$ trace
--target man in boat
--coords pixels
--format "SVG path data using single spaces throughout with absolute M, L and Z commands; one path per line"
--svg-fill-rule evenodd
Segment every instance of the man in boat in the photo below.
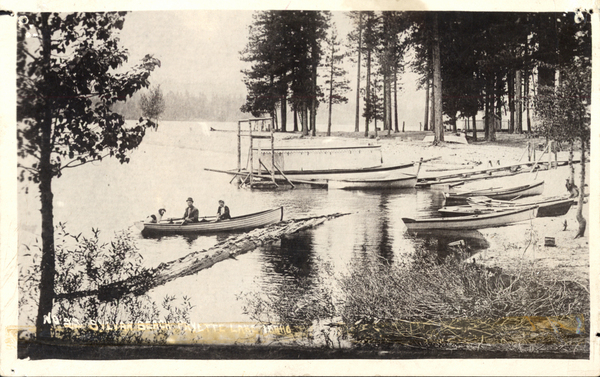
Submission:
M 219 200 L 219 206 L 217 212 L 217 219 L 216 221 L 226 220 L 231 218 L 230 213 L 228 206 L 225 206 L 225 204 L 223 200 Z
M 197 208 L 193 206 L 193 200 L 190 196 L 186 201 L 188 206 L 186 209 L 183 217 L 183 221 L 182 225 L 198 222 L 199 212 Z

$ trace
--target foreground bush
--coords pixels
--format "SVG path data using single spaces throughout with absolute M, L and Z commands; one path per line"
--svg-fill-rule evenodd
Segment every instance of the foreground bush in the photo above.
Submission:
M 519 345 L 526 344 L 550 344 L 567 345 L 584 346 L 588 343 L 589 327 L 589 293 L 586 288 L 575 282 L 557 280 L 550 271 L 524 270 L 516 275 L 503 274 L 500 269 L 489 269 L 473 263 L 462 263 L 463 255 L 446 258 L 445 262 L 439 263 L 425 252 L 417 252 L 412 261 L 401 265 L 388 266 L 377 262 L 361 262 L 350 269 L 350 273 L 340 279 L 341 288 L 345 295 L 345 301 L 341 315 L 348 331 L 356 341 L 364 343 L 391 343 L 422 346 L 460 344 L 472 345 L 510 343 Z
M 134 240 L 129 232 L 118 232 L 109 243 L 100 242 L 99 230 L 93 228 L 91 237 L 70 234 L 63 223 L 56 228 L 56 242 L 55 295 L 83 292 L 80 297 L 56 298 L 52 313 L 47 316 L 52 325 L 52 337 L 65 341 L 71 341 L 108 344 L 115 343 L 142 343 L 146 342 L 159 343 L 165 342 L 172 331 L 166 328 L 153 332 L 152 338 L 144 337 L 140 331 L 128 331 L 140 324 L 165 323 L 190 323 L 189 312 L 193 307 L 188 298 L 184 296 L 182 304 L 176 305 L 177 298 L 173 296 L 165 297 L 160 306 L 147 295 L 125 295 L 116 300 L 104 301 L 97 298 L 98 287 L 109 283 L 126 279 L 132 276 L 143 275 L 142 259 Z M 38 244 L 25 247 L 29 250 L 20 261 L 19 292 L 19 316 L 21 325 L 31 326 L 35 321 L 34 315 L 37 311 L 37 303 L 39 296 L 40 267 L 39 262 L 40 248 Z M 36 331 L 30 331 L 30 338 Z

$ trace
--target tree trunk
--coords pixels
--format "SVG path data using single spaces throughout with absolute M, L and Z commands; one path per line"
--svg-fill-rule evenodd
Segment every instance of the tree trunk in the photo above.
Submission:
M 371 87 L 371 77 L 370 73 L 371 69 L 370 70 L 371 60 L 371 52 L 369 48 L 367 51 L 367 63 L 366 86 L 366 94 L 365 103 L 366 107 L 365 126 L 365 137 L 369 137 L 370 110 L 371 112 L 371 95 L 370 91 Z
M 195 274 L 202 270 L 209 268 L 219 262 L 231 259 L 265 245 L 275 242 L 285 236 L 316 227 L 328 220 L 347 215 L 347 213 L 337 213 L 329 215 L 312 217 L 301 219 L 290 220 L 258 229 L 239 235 L 230 237 L 206 250 L 196 251 L 168 263 L 161 263 L 158 267 L 146 270 L 139 275 L 133 276 L 125 280 L 110 283 L 100 287 L 96 290 L 81 291 L 57 295 L 57 299 L 72 299 L 97 295 L 100 301 L 109 301 L 118 299 L 128 294 L 141 295 L 156 287 L 163 285 L 178 278 Z
M 473 141 L 477 141 L 477 136 L 476 119 L 476 115 L 474 115 L 472 116 L 473 128 L 472 133 Z
M 391 86 L 392 82 L 391 69 L 388 70 L 387 85 L 387 90 L 385 94 L 386 109 L 385 110 L 386 124 L 387 122 L 388 137 L 391 133 L 392 127 L 392 90 Z
M 317 48 L 315 39 L 311 48 L 312 66 L 312 86 L 311 90 L 310 115 L 310 124 L 312 136 L 316 136 L 316 125 L 317 103 L 317 82 L 318 74 L 317 76 L 318 61 Z
M 440 44 L 439 36 L 438 15 L 436 12 L 434 16 L 433 33 L 433 53 L 434 79 L 433 84 L 435 95 L 435 130 L 434 143 L 436 144 L 444 141 L 444 131 L 442 110 L 442 92 L 441 69 Z
M 331 136 L 331 125 L 332 111 L 333 97 L 332 99 L 333 93 L 334 68 L 334 52 L 335 46 L 331 46 L 330 65 L 330 75 L 329 82 L 330 80 L 329 91 L 329 101 L 328 106 L 329 104 L 328 115 L 327 136 Z
M 395 128 L 395 132 L 398 133 L 399 131 L 398 111 L 397 100 L 397 67 L 396 65 L 394 72 L 394 91 L 393 89 L 394 97 L 394 110 Z M 404 128 L 403 131 L 404 133 Z
M 358 51 L 357 83 L 356 96 L 356 101 L 355 124 L 355 132 L 359 132 L 360 108 L 360 86 L 361 78 L 360 74 L 361 64 L 362 39 L 362 11 L 359 14 L 359 20 Z
M 570 170 L 570 173 L 569 182 L 571 186 L 574 186 L 575 182 L 575 168 L 573 163 L 574 153 L 574 143 L 572 140 L 570 143 L 568 162 Z
M 525 108 L 526 114 L 527 130 L 527 131 L 530 135 L 531 131 L 531 125 L 529 107 L 529 71 L 525 71 L 524 82 L 524 95 L 523 93 Z
M 509 111 L 509 121 L 508 130 L 509 134 L 513 134 L 515 130 L 515 114 L 514 91 L 514 71 L 511 70 L 508 74 L 507 78 L 508 80 L 508 89 Z
M 293 112 L 293 127 L 294 125 L 293 131 L 296 132 L 298 131 L 298 114 L 297 109 L 294 109 Z
M 423 130 L 426 131 L 428 130 L 429 116 L 429 103 L 430 99 L 429 97 L 430 87 L 430 83 L 429 78 L 427 78 L 426 83 L 426 88 L 425 107 L 424 122 L 424 126 Z
M 52 182 L 53 175 L 51 162 L 52 144 L 52 108 L 50 102 L 52 97 L 51 88 L 46 87 L 47 92 L 43 94 L 42 99 L 45 103 L 45 111 L 43 124 L 41 124 L 41 141 L 39 171 L 39 186 L 41 198 L 42 234 L 42 249 L 39 305 L 36 323 L 36 333 L 38 338 L 50 337 L 51 325 L 44 323 L 44 316 L 51 316 L 53 307 L 55 278 L 55 261 Z M 42 56 L 44 64 L 44 76 L 49 73 L 51 61 L 51 33 L 48 23 L 49 13 L 42 13 L 41 35 L 42 39 Z
M 308 106 L 306 102 L 307 101 L 303 101 L 302 106 L 302 118 L 301 116 L 303 134 L 304 136 L 308 136 L 309 132 Z
M 285 95 L 281 97 L 281 131 L 286 133 L 287 129 L 287 99 Z
M 585 196 L 585 180 L 586 172 L 585 167 L 586 159 L 585 155 L 586 151 L 586 142 L 582 137 L 581 142 L 581 168 L 580 191 L 578 201 L 577 213 L 576 217 L 578 221 L 579 225 L 578 233 L 576 234 L 575 238 L 583 237 L 585 233 L 586 227 L 587 222 L 582 213 Z
M 517 70 L 515 77 L 515 84 L 516 110 L 516 133 L 522 134 L 523 130 L 523 113 L 522 90 L 522 75 L 520 70 Z

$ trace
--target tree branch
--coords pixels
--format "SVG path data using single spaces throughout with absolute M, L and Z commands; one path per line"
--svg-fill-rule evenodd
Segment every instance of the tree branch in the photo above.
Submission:
M 98 158 L 93 158 L 87 161 L 83 162 L 77 159 L 75 159 L 69 162 L 65 165 L 59 168 L 59 171 L 62 171 L 64 169 L 77 167 L 88 163 L 96 161 L 101 160 L 110 155 L 110 153 L 108 153 L 103 156 L 101 156 Z M 80 162 L 75 165 L 71 165 L 71 164 L 76 162 Z

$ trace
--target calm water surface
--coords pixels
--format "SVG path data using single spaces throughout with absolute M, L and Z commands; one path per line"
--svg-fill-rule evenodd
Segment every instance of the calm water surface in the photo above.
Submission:
M 98 228 L 107 241 L 117 230 L 132 229 L 146 266 L 150 267 L 182 257 L 191 252 L 209 248 L 227 236 L 217 235 L 191 237 L 175 236 L 145 239 L 133 225 L 164 206 L 167 210 L 166 217 L 181 217 L 186 207 L 185 198 L 192 196 L 202 215 L 215 215 L 219 199 L 224 199 L 234 216 L 280 206 L 284 206 L 284 219 L 296 218 L 342 212 L 350 215 L 329 221 L 315 229 L 297 234 L 239 257 L 219 263 L 194 275 L 177 279 L 148 293 L 159 303 L 166 294 L 190 297 L 194 306 L 190 319 L 195 322 L 245 322 L 251 319 L 243 313 L 244 300 L 237 299 L 251 292 L 271 292 L 277 285 L 292 284 L 302 278 L 317 284 L 324 281 L 331 284 L 332 278 L 321 267 L 326 263 L 337 274 L 347 273 L 351 262 L 379 259 L 392 263 L 400 261 L 414 251 L 414 241 L 406 232 L 401 217 L 431 216 L 442 203 L 442 193 L 429 190 L 399 190 L 383 192 L 352 191 L 300 188 L 293 190 L 265 191 L 241 189 L 229 183 L 231 176 L 207 171 L 203 168 L 231 169 L 237 166 L 235 132 L 210 132 L 210 126 L 219 129 L 234 129 L 235 124 L 179 122 L 161 122 L 158 132 L 149 132 L 141 147 L 133 152 L 130 164 L 120 165 L 116 160 L 107 160 L 69 170 L 53 183 L 55 224 L 66 223 L 69 232 L 76 234 L 80 232 L 91 236 L 91 228 Z M 19 197 L 19 244 L 31 243 L 40 234 L 39 195 L 36 187 L 29 187 L 29 195 L 21 191 Z M 462 235 L 425 235 L 425 244 L 434 252 L 444 254 L 446 244 L 458 239 L 465 239 Z M 474 241 L 475 247 L 486 247 L 485 242 Z

